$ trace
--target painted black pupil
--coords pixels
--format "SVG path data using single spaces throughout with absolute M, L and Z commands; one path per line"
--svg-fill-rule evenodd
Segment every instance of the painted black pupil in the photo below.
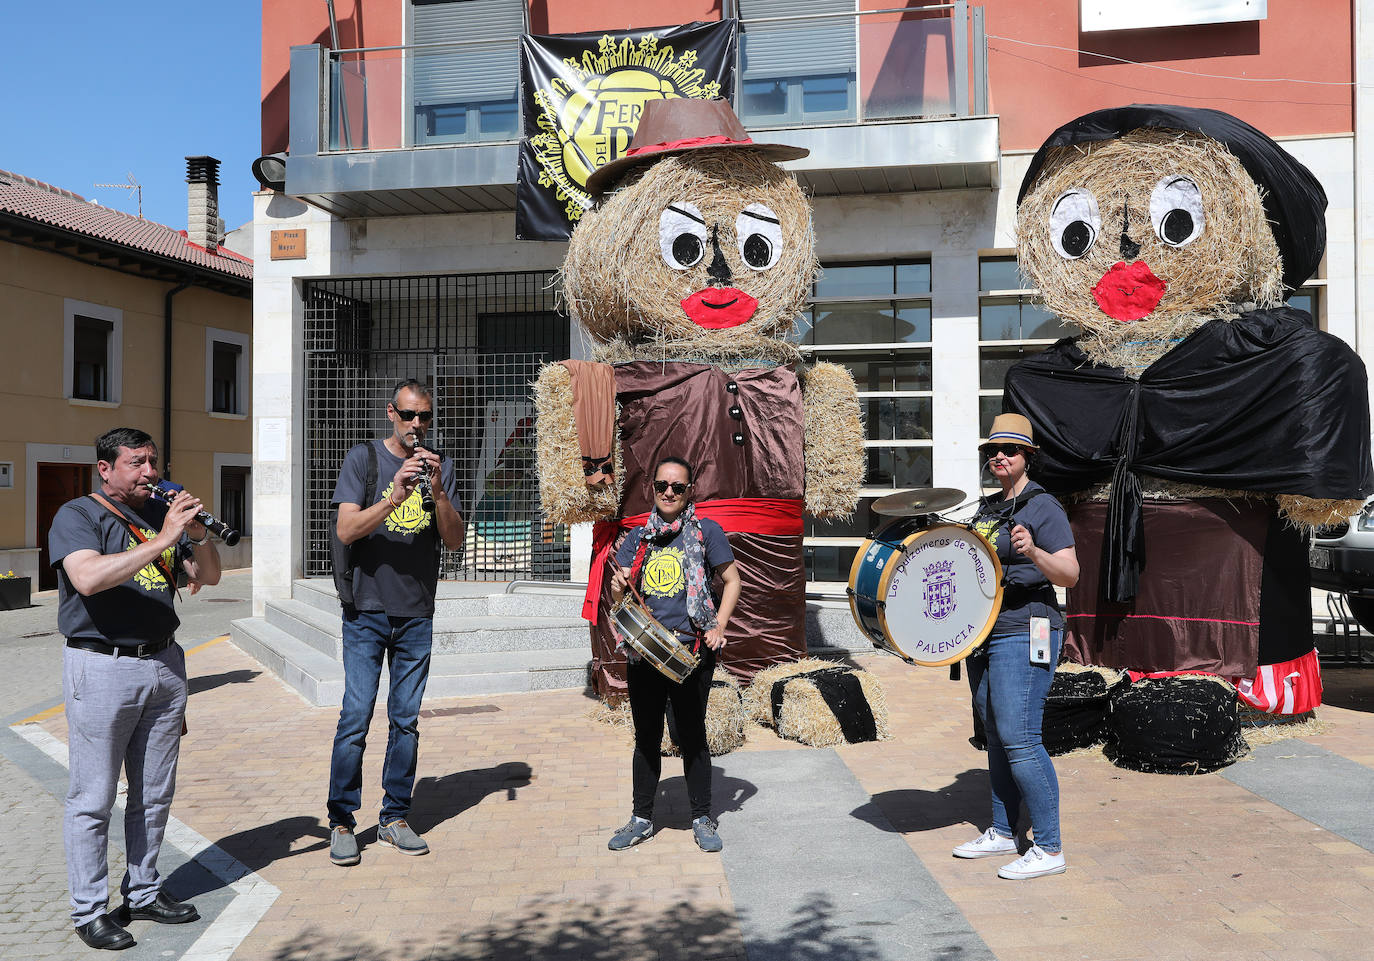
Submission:
M 1190 213 L 1184 209 L 1174 208 L 1167 213 L 1162 222 L 1162 232 L 1164 240 L 1172 244 L 1180 244 L 1189 238 L 1193 231 L 1194 222 Z
M 1061 243 L 1065 252 L 1073 257 L 1081 256 L 1088 248 L 1091 242 L 1092 234 L 1091 229 L 1087 223 L 1081 220 L 1072 222 L 1064 228 L 1061 238 Z
M 689 266 L 695 263 L 701 258 L 702 250 L 702 241 L 696 236 L 689 233 L 679 234 L 674 240 L 672 248 L 674 259 L 683 266 Z
M 743 257 L 751 267 L 760 268 L 767 265 L 771 256 L 771 245 L 765 237 L 759 234 L 752 234 L 746 240 L 743 247 Z

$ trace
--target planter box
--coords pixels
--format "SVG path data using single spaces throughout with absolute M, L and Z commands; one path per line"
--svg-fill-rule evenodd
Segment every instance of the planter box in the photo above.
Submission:
M 12 578 L 0 578 L 0 610 L 15 610 L 30 607 L 31 583 L 31 577 L 14 577 Z

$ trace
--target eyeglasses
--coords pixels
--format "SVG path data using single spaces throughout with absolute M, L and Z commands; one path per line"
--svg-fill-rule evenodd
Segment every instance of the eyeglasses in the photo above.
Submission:
M 1007 457 L 1012 457 L 1018 454 L 1024 455 L 1025 449 L 1019 445 L 1009 444 L 989 444 L 980 448 L 980 452 L 983 457 L 989 458 L 999 453 Z
M 653 488 L 657 494 L 662 494 L 671 489 L 675 495 L 683 495 L 691 485 L 680 482 L 671 482 L 660 480 L 653 481 Z
M 393 407 L 392 409 L 400 421 L 407 422 L 418 418 L 421 423 L 428 423 L 432 421 L 433 417 L 433 411 L 429 410 L 417 411 L 397 408 Z

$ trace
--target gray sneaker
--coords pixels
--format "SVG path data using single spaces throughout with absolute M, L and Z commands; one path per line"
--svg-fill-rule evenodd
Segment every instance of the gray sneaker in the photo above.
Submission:
M 343 826 L 337 826 L 331 832 L 329 856 L 331 863 L 341 866 L 348 866 L 357 865 L 360 861 L 360 851 L 355 835 L 350 828 Z
M 396 848 L 399 852 L 406 855 L 417 856 L 429 853 L 429 848 L 425 841 L 416 834 L 402 818 L 387 824 L 379 826 L 378 835 L 379 842 Z
M 707 816 L 703 816 L 693 820 L 692 827 L 694 839 L 699 848 L 705 852 L 712 853 L 722 851 L 723 843 L 717 832 L 717 823 Z
M 616 831 L 608 843 L 608 849 L 612 851 L 620 851 L 650 839 L 653 834 L 653 826 L 652 821 L 633 816 L 626 824 Z

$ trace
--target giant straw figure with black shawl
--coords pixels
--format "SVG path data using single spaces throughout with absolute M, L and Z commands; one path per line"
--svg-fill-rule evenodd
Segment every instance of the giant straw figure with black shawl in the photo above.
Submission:
M 1311 638 L 1306 533 L 1354 513 L 1374 487 L 1371 474 L 1366 373 L 1354 351 L 1284 301 L 1313 274 L 1324 252 L 1326 197 L 1315 177 L 1272 139 L 1236 118 L 1216 110 L 1135 104 L 1088 114 L 1057 129 L 1033 157 L 1019 193 L 1017 230 L 1019 265 L 1048 308 L 1083 331 L 1016 366 L 1008 375 L 1004 406 L 1030 417 L 1044 452 L 1037 478 L 1054 493 L 1071 496 L 1070 514 L 1084 570 L 1069 598 L 1066 652 L 1073 661 L 1141 672 L 1202 671 L 1230 679 L 1252 708 L 1289 714 L 1308 711 L 1320 701 L 1320 681 Z
M 604 697 L 624 691 L 624 665 L 607 621 L 609 592 L 606 562 L 616 544 L 652 510 L 652 470 L 666 456 L 682 457 L 694 465 L 697 512 L 722 524 L 738 563 L 742 587 L 720 663 L 744 679 L 771 663 L 795 659 L 806 652 L 802 512 L 821 518 L 845 517 L 853 512 L 864 467 L 856 388 L 847 370 L 824 362 L 798 372 L 799 350 L 788 339 L 817 270 L 810 206 L 797 181 L 775 162 L 805 156 L 805 149 L 754 143 L 724 100 L 674 99 L 647 103 L 628 154 L 596 170 L 587 187 L 601 202 L 583 216 L 572 236 L 561 277 L 569 311 L 593 341 L 591 362 L 566 362 L 545 366 L 536 385 L 538 463 L 543 510 L 555 522 L 597 521 L 585 614 L 593 623 L 594 686 Z

